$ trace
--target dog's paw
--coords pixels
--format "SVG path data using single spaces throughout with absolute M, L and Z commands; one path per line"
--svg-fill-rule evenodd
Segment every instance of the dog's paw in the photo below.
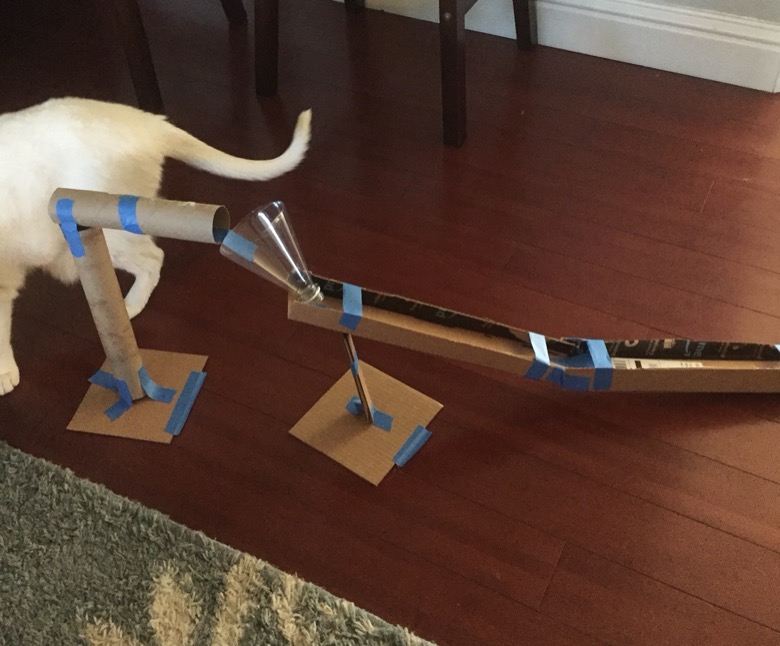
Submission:
M 10 366 L 0 366 L 0 396 L 10 393 L 20 382 L 20 375 L 19 370 L 12 358 Z

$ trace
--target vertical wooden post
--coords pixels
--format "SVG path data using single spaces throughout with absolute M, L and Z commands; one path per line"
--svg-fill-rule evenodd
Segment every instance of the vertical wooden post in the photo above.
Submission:
M 374 424 L 373 404 L 367 389 L 362 371 L 351 334 L 343 332 L 342 337 L 346 351 L 350 362 L 350 368 L 352 372 L 365 417 L 370 424 Z

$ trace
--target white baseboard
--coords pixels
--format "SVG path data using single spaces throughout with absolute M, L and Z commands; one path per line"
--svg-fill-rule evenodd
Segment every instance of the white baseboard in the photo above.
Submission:
M 539 44 L 543 45 L 770 92 L 780 92 L 780 24 L 715 12 L 636 0 L 535 0 Z M 481 0 L 467 16 L 467 29 L 514 38 L 511 0 Z M 368 7 L 434 21 L 438 19 L 438 0 L 367 0 Z
M 772 23 L 725 14 L 649 3 L 638 0 L 537 0 L 538 37 L 540 44 L 654 68 L 770 92 L 780 92 L 780 24 Z

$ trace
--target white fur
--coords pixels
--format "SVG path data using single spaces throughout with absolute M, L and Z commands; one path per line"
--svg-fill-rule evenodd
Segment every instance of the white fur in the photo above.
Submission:
M 155 197 L 159 190 L 164 159 L 170 157 L 218 175 L 245 180 L 268 180 L 294 169 L 303 158 L 309 145 L 311 112 L 306 110 L 299 116 L 292 142 L 282 156 L 269 160 L 246 160 L 231 156 L 213 148 L 167 122 L 165 118 L 123 105 L 76 98 L 54 99 L 21 111 L 0 116 L 0 395 L 8 394 L 19 382 L 19 372 L 11 347 L 11 319 L 13 302 L 31 269 L 42 268 L 66 284 L 77 280 L 75 265 L 59 227 L 50 219 L 47 208 L 52 192 L 59 187 Z M 143 309 L 159 279 L 164 254 L 149 236 L 106 229 L 105 234 L 114 266 L 134 274 L 135 280 L 124 300 L 131 318 Z

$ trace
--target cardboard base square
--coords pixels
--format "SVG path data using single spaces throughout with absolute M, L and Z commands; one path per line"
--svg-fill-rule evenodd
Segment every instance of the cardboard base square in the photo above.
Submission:
M 441 409 L 442 404 L 365 363 L 361 362 L 366 384 L 376 409 L 394 416 L 391 431 L 386 431 L 368 423 L 362 415 L 352 415 L 346 408 L 346 403 L 357 394 L 354 379 L 350 370 L 308 411 L 290 431 L 292 435 L 325 454 L 374 485 L 378 485 L 394 466 L 393 458 L 418 425 L 427 426 Z
M 207 356 L 141 349 L 140 353 L 145 367 L 151 378 L 160 386 L 176 389 L 176 394 L 172 402 L 164 403 L 145 398 L 134 402 L 131 408 L 112 422 L 103 412 L 117 401 L 117 393 L 105 388 L 91 384 L 83 400 L 67 428 L 69 430 L 164 443 L 170 443 L 174 436 L 164 430 L 178 400 L 191 371 L 202 371 L 207 361 Z M 110 371 L 107 361 L 101 368 Z

